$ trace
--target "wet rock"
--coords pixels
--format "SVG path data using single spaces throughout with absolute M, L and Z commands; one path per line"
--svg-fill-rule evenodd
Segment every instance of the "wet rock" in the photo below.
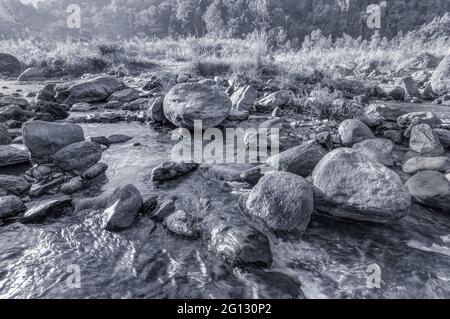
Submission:
M 18 147 L 19 146 L 11 145 L 0 145 L 0 167 L 3 167 L 12 165 L 28 163 L 30 161 L 30 157 L 29 153 L 25 150 Z
M 18 59 L 15 57 L 9 54 L 4 53 L 0 53 L 0 74 L 15 76 L 19 75 L 21 71 L 21 65 Z
M 93 104 L 82 102 L 81 103 L 77 103 L 72 106 L 70 110 L 72 112 L 87 112 L 95 110 L 99 109 L 98 108 L 98 106 Z
M 416 202 L 422 205 L 430 208 L 438 212 L 446 213 L 450 213 L 450 183 L 443 174 L 435 171 L 423 171 L 413 176 L 406 184 L 411 195 Z
M 5 97 L 0 97 L 0 107 L 12 105 L 15 105 L 20 107 L 25 110 L 30 108 L 30 104 L 29 103 L 25 98 L 12 96 L 3 96 Z
M 83 141 L 69 145 L 58 151 L 54 156 L 54 164 L 65 171 L 78 170 L 82 171 L 90 167 L 98 162 L 101 158 L 102 154 L 102 150 L 99 144 L 87 141 Z
M 38 93 L 36 98 L 37 100 L 46 101 L 54 101 L 55 91 L 55 84 L 46 84 Z
M 267 164 L 274 168 L 276 170 L 287 172 L 306 177 L 311 173 L 322 158 L 326 155 L 326 151 L 319 145 L 313 142 L 306 142 L 299 146 L 295 147 L 271 157 L 267 160 Z
M 386 166 L 394 166 L 393 156 L 394 144 L 391 140 L 378 138 L 376 139 L 366 140 L 362 142 L 358 143 L 353 146 L 353 149 L 358 150 L 372 160 L 376 161 Z
M 108 102 L 112 101 L 116 101 L 122 103 L 130 102 L 136 100 L 140 97 L 141 91 L 138 90 L 133 88 L 127 88 L 113 93 L 109 96 L 108 101 Z
M 103 101 L 107 99 L 111 94 L 122 89 L 124 85 L 113 76 L 103 76 L 93 79 L 87 80 L 83 80 L 74 84 L 65 84 L 56 86 L 56 94 L 55 98 L 58 103 L 62 103 L 71 106 L 80 102 L 87 102 L 89 103 Z
M 232 105 L 232 106 L 234 110 L 243 111 L 248 111 L 252 110 L 255 103 L 257 97 L 257 93 L 253 87 L 249 85 L 248 86 L 244 86 L 236 90 L 231 97 Z
M 43 195 L 55 193 L 59 192 L 60 188 L 61 185 L 65 183 L 66 179 L 63 175 L 54 179 L 49 182 L 47 182 L 39 184 L 33 184 L 30 189 L 29 193 L 31 197 L 39 197 Z
M 449 149 L 450 147 L 450 131 L 445 129 L 433 129 L 433 133 L 437 136 L 440 141 L 442 145 L 445 149 Z
M 32 67 L 27 69 L 16 79 L 19 81 L 30 81 L 45 80 L 46 76 L 44 71 L 41 69 L 34 67 Z
M 406 93 L 406 97 L 408 98 L 412 98 L 416 97 L 420 99 L 421 95 L 416 83 L 415 82 L 411 77 L 405 77 L 400 80 L 400 82 L 401 84 Z
M 153 169 L 151 175 L 151 179 L 154 181 L 167 181 L 172 180 L 185 175 L 194 170 L 198 168 L 199 165 L 196 163 L 183 163 L 185 162 L 179 163 L 171 161 L 160 164 L 161 165 Z
M 7 145 L 11 144 L 13 140 L 5 130 L 0 129 L 0 145 Z
M 443 123 L 440 119 L 435 113 L 431 112 L 413 112 L 400 116 L 397 120 L 398 125 L 402 127 L 408 127 L 412 125 L 421 124 L 427 124 L 431 126 L 432 127 L 438 127 Z
M 167 120 L 164 114 L 164 109 L 163 105 L 164 99 L 163 97 L 158 97 L 153 101 L 148 109 L 146 114 L 147 120 L 151 120 L 156 123 L 160 123 L 164 124 L 168 121 Z
M 280 172 L 264 175 L 248 196 L 245 202 L 245 209 L 251 214 L 263 220 L 270 228 L 280 231 L 298 231 L 303 232 L 308 226 L 314 206 L 313 192 L 313 188 L 304 178 L 290 173 Z
M 170 199 L 169 199 L 159 202 L 156 208 L 152 213 L 150 216 L 155 222 L 163 222 L 166 218 L 168 216 L 174 212 L 176 208 L 175 206 L 175 202 Z
M 440 63 L 434 72 L 432 76 L 430 81 L 432 88 L 435 93 L 439 95 L 443 95 L 450 92 L 450 54 L 448 54 Z
M 110 144 L 114 144 L 123 143 L 128 141 L 134 138 L 123 134 L 114 134 L 116 135 L 111 135 L 107 138 Z
M 25 123 L 23 127 L 23 141 L 25 145 L 30 151 L 32 158 L 34 162 L 43 164 L 52 162 L 55 153 L 67 146 L 79 142 L 84 141 L 84 133 L 82 128 L 78 125 L 66 123 L 52 123 L 40 121 L 33 121 L 35 122 Z
M 72 203 L 72 198 L 69 196 L 63 196 L 57 198 L 45 200 L 37 204 L 26 210 L 24 214 L 21 219 L 21 223 L 35 223 L 43 221 L 47 218 L 57 216 L 73 210 Z
M 87 169 L 81 176 L 84 180 L 91 180 L 105 173 L 108 168 L 108 165 L 103 163 L 97 163 Z
M 232 104 L 228 96 L 224 93 L 206 86 L 195 83 L 183 83 L 172 88 L 166 96 L 164 100 L 164 113 L 167 119 L 175 125 L 179 127 L 194 129 L 194 120 L 202 121 L 203 128 L 208 128 L 218 126 L 228 117 Z
M 410 142 L 410 149 L 416 152 L 422 154 L 437 155 L 441 155 L 445 152 L 439 140 L 433 132 L 432 128 L 427 124 L 420 124 L 414 126 L 411 131 Z
M 31 185 L 30 183 L 23 178 L 15 176 L 5 175 L 0 175 L 0 193 L 5 192 L 8 194 L 16 195 L 19 196 L 25 193 L 30 189 Z
M 258 112 L 265 113 L 272 112 L 276 107 L 280 107 L 285 105 L 289 103 L 292 99 L 293 95 L 292 91 L 286 90 L 282 90 L 271 94 L 264 98 L 256 102 L 255 107 L 256 111 Z
M 341 140 L 342 144 L 345 146 L 352 146 L 353 144 L 361 142 L 368 139 L 374 139 L 375 137 L 369 128 L 362 122 L 358 120 L 354 119 L 348 119 L 341 123 L 338 130 Z
M 108 138 L 107 138 L 103 136 L 100 136 L 96 137 L 91 137 L 89 138 L 90 140 L 91 141 L 98 144 L 103 145 L 107 147 L 109 147 L 111 143 L 109 142 Z
M 70 108 L 66 105 L 53 102 L 43 101 L 38 101 L 35 106 L 35 112 L 38 113 L 47 113 L 51 115 L 53 119 L 57 120 L 61 120 L 67 118 L 70 114 L 66 111 Z
M 27 121 L 27 116 L 23 109 L 20 107 L 16 105 L 8 105 L 10 106 L 5 106 L 0 108 L 0 122 L 6 122 L 12 120 L 18 121 L 23 123 L 23 122 Z
M 191 215 L 182 210 L 180 210 L 168 216 L 165 220 L 165 226 L 169 232 L 184 239 L 189 239 L 194 240 L 200 238 L 200 228 L 196 224 L 196 219 Z
M 152 197 L 146 200 L 145 200 L 140 210 L 140 214 L 145 215 L 149 215 L 154 211 L 157 206 L 157 199 L 156 197 Z
M 405 216 L 409 211 L 411 204 L 410 195 L 397 174 L 378 162 L 372 160 L 360 152 L 352 149 L 341 148 L 328 153 L 316 167 L 312 175 L 313 185 L 318 188 L 315 193 L 316 197 L 316 209 L 320 212 L 341 218 L 360 221 L 368 221 L 384 223 L 391 222 Z
M 263 166 L 256 166 L 242 173 L 240 177 L 242 181 L 243 182 L 247 183 L 253 186 L 257 184 L 259 181 L 264 175 L 262 171 L 263 170 Z
M 226 218 L 210 217 L 203 225 L 204 231 L 208 237 L 211 247 L 214 253 L 233 267 L 260 267 L 269 268 L 272 264 L 272 254 L 269 240 L 266 235 L 254 227 L 248 224 L 245 220 L 235 217 Z
M 395 143 L 401 143 L 402 139 L 401 133 L 395 130 L 388 130 L 384 132 L 383 133 L 384 138 L 388 139 Z
M 13 195 L 11 196 L 1 196 L 0 199 L 0 220 L 9 218 L 14 217 L 26 211 L 26 207 L 22 200 L 18 197 Z
M 141 194 L 137 188 L 133 185 L 129 184 L 121 188 L 116 189 L 114 193 L 109 200 L 107 204 L 107 208 L 104 210 L 103 225 L 106 230 L 111 231 L 116 231 L 128 228 L 133 224 L 138 215 L 143 203 L 143 199 Z
M 408 159 L 405 163 L 403 167 L 403 171 L 407 173 L 411 174 L 426 170 L 432 170 L 442 172 L 450 171 L 450 159 L 446 157 L 415 157 Z
M 68 182 L 63 184 L 60 189 L 62 193 L 69 195 L 76 193 L 84 189 L 85 187 L 85 185 L 82 178 L 78 176 L 73 178 Z

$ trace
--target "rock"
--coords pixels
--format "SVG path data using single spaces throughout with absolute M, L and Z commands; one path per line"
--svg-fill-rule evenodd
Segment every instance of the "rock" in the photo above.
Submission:
M 16 146 L 10 145 L 0 145 L 0 167 L 3 167 L 12 165 L 28 163 L 30 160 L 30 156 L 28 152 L 27 151 Z
M 27 69 L 18 77 L 17 81 L 26 81 L 41 80 L 45 80 L 46 76 L 44 71 L 41 69 L 34 67 L 32 67 Z
M 53 119 L 58 120 L 66 119 L 69 115 L 68 111 L 66 110 L 70 108 L 69 107 L 63 104 L 55 103 L 56 102 L 41 101 L 37 101 L 36 105 L 35 106 L 35 112 L 38 113 L 47 113 L 51 115 Z
M 256 166 L 244 172 L 240 175 L 241 181 L 247 183 L 253 186 L 257 184 L 259 181 L 264 175 L 262 171 L 263 170 L 263 166 Z
M 168 231 L 173 234 L 182 238 L 186 239 L 190 239 L 194 240 L 200 238 L 200 229 L 196 226 L 196 222 L 195 218 L 191 215 L 182 210 L 180 210 L 168 216 L 165 221 L 165 225 Z
M 147 98 L 137 98 L 139 99 L 129 102 L 127 102 L 123 105 L 122 110 L 137 111 L 143 110 L 147 109 L 149 103 L 149 99 Z
M 445 149 L 449 149 L 450 147 L 450 131 L 445 129 L 433 129 L 433 132 L 435 136 L 437 136 L 440 141 L 442 145 Z
M 112 76 L 103 76 L 94 79 L 86 80 L 73 84 L 56 86 L 56 94 L 55 98 L 58 103 L 62 103 L 71 106 L 77 103 L 82 102 L 92 103 L 106 100 L 111 94 L 124 88 L 124 84 Z
M 13 56 L 9 54 L 4 53 L 0 53 L 0 74 L 15 76 L 19 75 L 21 71 L 21 65 L 18 59 Z
M 232 96 L 231 95 L 232 106 L 234 110 L 243 111 L 248 111 L 252 110 L 257 97 L 257 93 L 253 87 L 249 85 L 240 88 L 234 92 Z
M 405 163 L 403 167 L 403 171 L 407 173 L 411 174 L 426 170 L 432 170 L 441 172 L 445 172 L 450 170 L 450 159 L 446 157 L 415 157 L 408 159 Z
M 21 223 L 36 223 L 44 220 L 49 217 L 60 215 L 73 210 L 72 203 L 72 198 L 69 196 L 63 196 L 58 198 L 45 200 L 41 202 L 26 210 L 24 214 L 21 219 Z
M 217 83 L 212 79 L 204 79 L 197 82 L 199 83 L 199 84 L 208 86 L 213 87 L 213 86 L 215 87 Z
M 256 103 L 255 107 L 258 112 L 265 113 L 272 112 L 276 107 L 280 107 L 285 105 L 289 103 L 292 99 L 293 95 L 292 91 L 284 90 L 283 90 L 271 94 L 264 98 L 260 100 Z
M 32 159 L 35 163 L 43 164 L 52 162 L 55 153 L 67 146 L 79 142 L 84 141 L 84 133 L 82 128 L 78 125 L 66 123 L 53 123 L 38 121 L 25 123 L 23 127 L 23 141 L 25 145 L 30 151 Z
M 130 102 L 136 100 L 140 97 L 141 91 L 138 90 L 133 88 L 127 88 L 122 90 L 118 91 L 115 92 L 110 95 L 107 101 L 109 102 L 112 101 L 116 101 L 122 103 Z
M 60 188 L 61 185 L 65 183 L 66 179 L 64 176 L 62 176 L 55 178 L 48 183 L 40 184 L 36 184 L 32 185 L 32 186 L 29 193 L 31 197 L 39 197 L 47 194 L 54 193 L 52 194 L 59 192 Z
M 95 143 L 108 147 L 110 146 L 110 142 L 109 142 L 108 138 L 107 138 L 103 136 L 98 136 L 96 137 L 90 137 L 89 140 Z
M 416 202 L 422 205 L 430 208 L 438 212 L 446 213 L 450 213 L 450 183 L 443 174 L 435 171 L 423 171 L 411 177 L 406 184 L 411 195 Z
M 98 108 L 98 106 L 93 104 L 82 102 L 81 102 L 73 105 L 70 109 L 71 112 L 87 112 L 91 111 L 99 109 Z
M 437 155 L 441 155 L 445 152 L 438 138 L 434 134 L 432 128 L 427 124 L 420 124 L 414 126 L 411 131 L 410 142 L 410 149 L 416 152 L 422 154 Z
M 4 196 L 0 197 L 0 220 L 1 220 L 13 217 L 26 211 L 26 207 L 25 205 L 19 197 L 15 196 Z
M 161 165 L 153 169 L 151 175 L 151 179 L 154 181 L 167 181 L 172 180 L 185 175 L 194 170 L 198 168 L 199 165 L 196 163 L 178 163 L 170 161 L 161 164 Z
M 411 77 L 405 77 L 400 80 L 400 82 L 401 84 L 406 93 L 406 97 L 408 98 L 412 98 L 416 97 L 420 99 L 421 95 L 416 83 L 415 82 Z
M 228 116 L 227 120 L 232 121 L 244 121 L 248 119 L 250 115 L 248 111 L 245 111 L 231 110 Z
M 371 104 L 365 111 L 365 117 L 370 118 L 377 120 L 381 122 L 388 121 L 397 122 L 397 119 L 401 116 L 405 114 L 405 112 L 395 107 L 385 105 L 381 104 Z M 378 123 L 379 125 L 382 123 Z
M 31 184 L 23 178 L 15 176 L 5 175 L 0 175 L 0 193 L 7 192 L 5 193 L 19 196 L 23 194 L 29 190 L 31 186 Z
M 172 88 L 166 96 L 164 100 L 164 113 L 167 119 L 177 126 L 190 129 L 194 129 L 194 120 L 202 121 L 203 128 L 208 128 L 218 126 L 228 117 L 232 104 L 228 96 L 224 93 L 206 86 L 195 83 L 183 83 Z
M 152 213 L 150 216 L 154 221 L 159 222 L 163 222 L 167 216 L 168 216 L 174 212 L 176 208 L 175 207 L 175 203 L 173 200 L 169 199 L 168 200 L 164 200 L 158 204 L 156 208 Z
M 362 142 L 358 143 L 353 146 L 353 149 L 358 150 L 372 160 L 376 161 L 386 166 L 394 166 L 393 156 L 394 144 L 391 140 L 378 138 L 376 139 L 366 140 Z
M 78 192 L 82 190 L 85 186 L 81 177 L 78 176 L 73 178 L 68 182 L 66 183 L 61 186 L 61 192 L 65 194 L 70 195 Z
M 0 145 L 7 145 L 11 144 L 13 140 L 6 131 L 4 131 L 0 129 Z
M 276 117 L 281 117 L 283 114 L 282 110 L 278 107 L 276 107 L 273 111 L 271 115 L 273 117 L 278 118 Z
M 128 141 L 134 138 L 123 134 L 114 134 L 116 135 L 111 135 L 107 138 L 109 143 L 110 144 L 114 144 L 123 143 Z
M 99 144 L 92 142 L 88 141 L 84 141 L 69 145 L 58 151 L 54 156 L 54 164 L 65 171 L 78 170 L 82 171 L 90 167 L 98 162 L 101 158 L 102 154 L 102 150 Z
M 18 121 L 23 123 L 27 121 L 27 116 L 25 112 L 20 106 L 14 105 L 8 105 L 10 106 L 5 106 L 0 108 L 0 122 L 6 122 L 12 120 Z
M 397 86 L 395 86 L 387 90 L 387 95 L 391 97 L 395 100 L 401 101 L 405 100 L 406 94 L 406 92 L 404 88 Z
M 36 98 L 37 100 L 46 101 L 54 101 L 55 91 L 55 84 L 46 84 L 38 93 L 37 97 Z
M 341 137 L 341 141 L 344 146 L 352 146 L 353 144 L 361 142 L 368 139 L 374 139 L 375 137 L 369 128 L 365 124 L 358 120 L 354 119 L 348 119 L 341 123 L 338 130 L 340 137 Z
M 231 76 L 231 77 L 228 81 L 229 86 L 234 88 L 237 89 L 241 87 L 246 86 L 249 82 L 249 80 L 245 75 L 241 74 L 235 74 Z
M 366 94 L 361 94 L 363 95 L 358 95 L 353 97 L 354 101 L 361 104 L 368 104 L 370 103 L 370 99 L 368 98 Z
M 176 85 L 176 79 L 174 75 L 169 73 L 161 72 L 160 72 L 151 76 L 150 80 L 146 83 L 142 89 L 145 91 L 150 91 L 155 90 L 165 92 L 169 91 L 172 87 Z
M 105 173 L 108 168 L 108 165 L 103 163 L 97 163 L 87 169 L 81 176 L 84 180 L 91 180 Z
M 263 220 L 271 229 L 282 231 L 296 231 L 303 232 L 308 226 L 314 206 L 313 192 L 313 188 L 306 180 L 299 176 L 289 173 L 281 172 L 277 172 L 272 174 L 268 174 L 261 178 L 257 185 L 252 190 L 245 202 L 246 210 L 251 214 Z
M 274 168 L 276 170 L 287 172 L 306 177 L 311 173 L 322 158 L 326 155 L 326 151 L 319 145 L 313 142 L 306 142 L 299 146 L 293 148 L 271 157 L 267 160 L 267 164 Z
M 317 143 L 323 147 L 329 149 L 331 149 L 333 145 L 333 141 L 332 136 L 330 133 L 331 132 L 322 132 L 315 135 L 315 139 L 316 143 Z
M 254 227 L 250 225 L 244 220 L 237 217 L 222 218 L 210 217 L 204 224 L 205 232 L 209 238 L 210 245 L 214 253 L 233 267 L 260 267 L 269 268 L 272 264 L 272 254 L 269 240 L 266 235 Z
M 29 103 L 25 98 L 13 96 L 3 96 L 5 97 L 0 97 L 0 107 L 12 105 L 15 105 L 20 107 L 25 110 L 30 108 L 30 104 Z
M 443 123 L 440 119 L 435 113 L 431 112 L 413 112 L 401 116 L 397 119 L 397 123 L 402 127 L 407 127 L 413 124 L 415 125 L 418 124 L 427 124 L 433 127 L 438 127 Z
M 411 204 L 411 198 L 398 175 L 383 165 L 369 158 L 356 150 L 345 148 L 341 148 L 328 153 L 316 167 L 312 175 L 313 185 L 317 187 L 315 204 L 318 211 L 337 217 L 352 220 L 385 223 L 392 222 L 408 214 Z
M 450 92 L 450 54 L 448 54 L 440 63 L 434 72 L 432 76 L 430 81 L 432 88 L 435 93 L 439 95 L 443 95 Z
M 164 104 L 163 106 L 164 98 L 162 97 L 158 97 L 153 101 L 148 109 L 146 114 L 147 120 L 151 120 L 156 123 L 160 123 L 164 124 L 168 121 L 167 120 L 164 114 Z
M 145 200 L 140 210 L 140 214 L 144 215 L 150 215 L 155 209 L 157 205 L 157 199 L 156 197 L 152 197 L 146 200 Z
M 104 210 L 103 225 L 104 228 L 109 231 L 113 231 L 122 230 L 130 227 L 135 221 L 143 204 L 143 199 L 141 194 L 137 188 L 133 185 L 129 184 L 121 188 L 116 189 L 114 193 L 109 200 L 107 204 L 107 208 Z
M 401 133 L 395 130 L 388 130 L 384 132 L 383 131 L 383 136 L 387 139 L 388 139 L 395 143 L 401 143 L 402 139 Z

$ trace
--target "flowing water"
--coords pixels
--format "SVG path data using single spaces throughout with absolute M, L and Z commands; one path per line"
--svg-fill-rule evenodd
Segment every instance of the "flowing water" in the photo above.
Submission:
M 246 273 L 237 269 L 231 269 L 214 255 L 204 241 L 186 241 L 169 235 L 163 227 L 144 217 L 140 218 L 132 228 L 119 233 L 107 232 L 101 228 L 101 211 L 85 211 L 62 216 L 34 225 L 14 224 L 0 227 L 0 298 L 297 298 L 301 296 L 300 285 L 305 296 L 311 298 L 450 298 L 450 218 L 415 206 L 411 215 L 390 226 L 344 222 L 315 216 L 305 234 L 300 238 L 272 238 L 273 265 L 270 271 Z M 84 124 L 85 136 L 125 134 L 135 137 L 131 142 L 113 145 L 103 153 L 102 162 L 108 163 L 107 182 L 102 185 L 102 192 L 110 192 L 116 187 L 131 183 L 137 186 L 145 197 L 152 195 L 175 197 L 178 208 L 203 217 L 209 214 L 239 214 L 237 202 L 240 195 L 249 191 L 245 184 L 223 180 L 222 176 L 231 176 L 243 169 L 239 166 L 201 168 L 182 179 L 156 187 L 150 180 L 151 169 L 169 159 L 172 143 L 169 134 L 140 123 L 119 123 L 115 124 Z M 377 289 L 367 285 L 374 263 L 380 267 L 381 288 Z M 81 270 L 80 285 L 73 285 L 74 270 Z M 210 202 L 208 211 L 203 208 L 205 202 Z M 133 146 L 138 141 L 142 146 Z

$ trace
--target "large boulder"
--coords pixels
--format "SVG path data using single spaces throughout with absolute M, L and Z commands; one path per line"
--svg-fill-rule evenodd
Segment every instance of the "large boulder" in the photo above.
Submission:
M 293 95 L 292 91 L 286 90 L 282 90 L 271 94 L 256 102 L 256 103 L 255 107 L 258 112 L 267 113 L 272 112 L 275 108 L 283 106 L 289 103 L 293 97 Z
M 97 102 L 106 100 L 109 97 L 115 92 L 124 88 L 124 84 L 112 76 L 103 76 L 94 79 L 86 80 L 72 84 L 66 85 L 68 84 L 61 85 L 56 87 L 56 94 L 55 98 L 58 103 L 62 103 L 71 106 L 80 102 Z
M 274 155 L 267 160 L 267 164 L 278 170 L 295 174 L 306 177 L 310 174 L 322 158 L 326 155 L 326 151 L 319 144 L 308 142 L 306 142 L 301 145 L 290 149 L 279 154 Z
M 394 166 L 393 156 L 394 144 L 391 140 L 378 138 L 374 139 L 366 140 L 357 144 L 353 145 L 353 149 L 360 151 L 362 153 L 371 159 L 380 163 L 386 166 Z
M 24 164 L 29 162 L 30 161 L 30 157 L 29 152 L 17 146 L 13 145 L 0 145 L 0 167 L 2 167 L 19 164 Z
M 13 56 L 9 54 L 4 53 L 0 53 L 0 74 L 3 74 L 12 76 L 16 76 L 20 74 L 21 70 L 21 65 L 18 59 Z
M 13 195 L 11 196 L 6 196 L 0 197 L 0 220 L 9 218 L 14 217 L 19 214 L 24 212 L 26 209 L 26 207 L 22 200 L 18 197 Z
M 434 72 L 431 78 L 431 85 L 434 92 L 439 95 L 443 95 L 450 92 L 450 53 L 442 60 Z
M 96 143 L 88 141 L 83 141 L 77 143 L 71 144 L 58 151 L 54 156 L 54 161 L 55 165 L 62 169 L 66 171 L 75 170 L 79 171 L 83 171 L 97 163 L 98 163 L 101 158 L 102 154 L 102 149 L 100 145 Z
M 450 213 L 450 181 L 446 179 L 445 175 L 435 171 L 423 171 L 410 178 L 406 184 L 410 193 L 415 201 L 420 204 L 442 213 Z
M 190 129 L 194 129 L 194 121 L 198 120 L 202 121 L 203 128 L 208 128 L 220 125 L 227 117 L 230 112 L 232 106 L 232 102 L 226 94 L 210 87 L 195 83 L 183 83 L 177 85 L 171 89 L 165 97 L 164 102 L 164 113 L 167 119 L 177 126 Z
M 67 111 L 69 107 L 66 105 L 53 102 L 45 101 L 38 101 L 35 105 L 35 112 L 38 113 L 46 113 L 50 114 L 53 119 L 56 120 L 60 120 L 65 119 L 70 116 L 68 111 Z
M 369 139 L 374 139 L 375 137 L 371 131 L 369 127 L 368 127 L 362 122 L 356 119 L 348 119 L 343 121 L 339 127 L 338 131 L 341 139 L 342 144 L 345 146 L 352 146 L 352 145 L 363 141 Z
M 411 131 L 410 142 L 410 146 L 411 150 L 421 154 L 438 155 L 443 155 L 444 151 L 443 147 L 438 138 L 434 133 L 431 127 L 427 124 L 420 124 L 414 126 Z
M 282 231 L 298 231 L 302 232 L 307 228 L 314 208 L 313 189 L 311 185 L 302 177 L 290 173 L 282 172 L 277 172 L 272 174 L 268 174 L 261 178 L 257 185 L 253 189 L 246 199 L 245 204 L 245 208 L 247 212 L 263 220 L 271 229 Z
M 56 152 L 69 145 L 75 143 L 80 142 L 85 140 L 83 129 L 79 126 L 75 124 L 65 123 L 52 123 L 40 121 L 33 121 L 35 122 L 25 123 L 23 127 L 23 143 L 30 151 L 33 161 L 40 164 L 52 162 Z
M 357 150 L 341 148 L 328 153 L 316 167 L 312 176 L 314 186 L 317 187 L 316 200 L 316 209 L 323 213 L 330 214 L 336 217 L 353 220 L 386 223 L 396 220 L 408 214 L 411 204 L 411 198 L 406 188 L 397 174 L 381 164 L 369 158 Z
M 8 175 L 0 175 L 0 194 L 1 192 L 5 192 L 8 194 L 16 195 L 18 196 L 26 192 L 30 189 L 31 185 L 28 181 L 21 177 L 14 176 Z
M 231 97 L 232 105 L 233 105 L 233 109 L 241 111 L 248 111 L 252 110 L 257 97 L 257 93 L 253 87 L 249 85 L 241 87 L 235 91 Z
M 54 101 L 55 91 L 55 84 L 51 83 L 47 84 L 37 93 L 36 100 L 47 101 Z
M 30 107 L 30 103 L 25 98 L 13 96 L 5 96 L 1 97 L 0 95 L 0 107 L 11 105 L 14 105 L 19 106 L 23 109 L 27 109 Z
M 136 219 L 143 204 L 143 199 L 141 194 L 137 188 L 134 185 L 130 184 L 118 189 L 117 188 L 109 200 L 104 211 L 103 221 L 103 225 L 106 230 L 113 231 L 122 230 L 130 227 Z
M 444 157 L 413 157 L 408 159 L 403 166 L 403 171 L 407 173 L 411 174 L 426 170 L 431 170 L 443 172 L 450 171 L 450 158 Z

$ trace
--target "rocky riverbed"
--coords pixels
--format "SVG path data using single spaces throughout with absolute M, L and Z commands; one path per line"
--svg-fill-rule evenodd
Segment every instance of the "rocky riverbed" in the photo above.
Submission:
M 189 74 L 156 73 L 150 77 L 87 76 L 75 80 L 28 82 L 5 79 L 0 81 L 0 257 L 0 296 L 4 298 L 303 298 L 450 298 L 450 156 L 450 108 L 442 79 L 446 66 L 440 66 L 429 83 L 439 83 L 434 103 L 425 99 L 430 92 L 427 83 L 419 88 L 411 77 L 394 87 L 373 87 L 363 96 L 342 96 L 333 101 L 334 106 L 360 108 L 360 114 L 349 120 L 321 120 L 298 111 L 304 106 L 316 103 L 314 96 L 306 96 L 292 86 L 284 88 L 269 80 L 264 87 L 242 76 L 202 78 Z M 171 153 L 177 142 L 170 137 L 177 127 L 192 129 L 195 120 L 202 120 L 206 128 L 276 128 L 280 130 L 280 154 L 256 164 L 171 163 Z M 375 264 L 381 269 L 381 289 L 367 286 L 370 266 Z M 80 287 L 67 285 L 75 265 L 81 270 Z M 263 176 L 260 165 L 280 171 Z M 255 137 L 247 133 L 244 143 L 247 147 Z

